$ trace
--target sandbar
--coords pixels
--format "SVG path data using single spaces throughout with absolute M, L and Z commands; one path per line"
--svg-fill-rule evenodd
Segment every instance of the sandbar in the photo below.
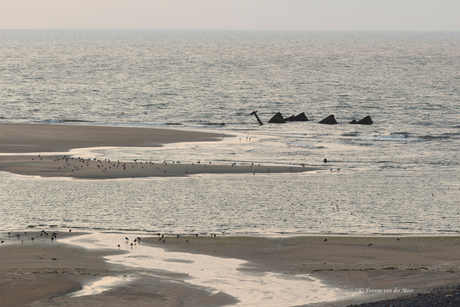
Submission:
M 189 142 L 209 142 L 222 140 L 224 136 L 221 134 L 167 129 L 69 125 L 33 124 L 0 124 L 0 166 L 0 170 L 22 175 L 49 177 L 62 177 L 88 179 L 105 179 L 128 178 L 180 176 L 187 176 L 197 174 L 231 174 L 242 173 L 255 175 L 259 174 L 282 173 L 301 173 L 320 169 L 311 167 L 250 164 L 244 165 L 233 163 L 227 165 L 217 164 L 210 161 L 182 163 L 175 161 L 123 161 L 100 160 L 87 158 L 74 157 L 63 153 L 76 148 L 109 147 L 158 147 L 168 143 Z M 49 154 L 56 152 L 60 154 Z
M 168 143 L 189 142 L 197 142 L 214 141 L 222 139 L 222 134 L 157 128 L 124 127 L 118 126 L 97 126 L 75 125 L 51 124 L 18 124 L 8 123 L 6 124 L 0 124 L 0 153 L 29 153 L 52 152 L 66 152 L 72 149 L 78 148 L 101 147 L 158 147 Z

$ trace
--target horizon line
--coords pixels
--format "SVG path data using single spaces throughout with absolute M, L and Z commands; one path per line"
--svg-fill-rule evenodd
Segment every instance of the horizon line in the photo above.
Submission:
M 339 29 L 329 30 L 323 30 L 315 29 L 317 30 L 297 29 L 116 29 L 110 28 L 90 29 L 64 28 L 42 28 L 38 29 L 28 28 L 0 28 L 0 31 L 4 31 L 8 30 L 15 31 L 22 31 L 20 30 L 29 31 L 213 31 L 217 32 L 222 31 L 247 32 L 251 31 L 256 32 L 321 32 L 460 32 L 460 30 L 356 30 L 358 29 L 353 30 L 347 29 L 343 30 Z

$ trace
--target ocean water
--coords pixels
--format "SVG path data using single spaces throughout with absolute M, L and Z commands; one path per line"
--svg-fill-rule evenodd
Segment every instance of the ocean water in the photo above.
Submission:
M 236 137 L 213 143 L 173 144 L 158 148 L 99 148 L 72 151 L 74 155 L 113 159 L 193 162 L 198 160 L 216 163 L 304 165 L 323 167 L 322 171 L 293 175 L 206 175 L 183 178 L 152 178 L 133 180 L 71 180 L 60 178 L 39 178 L 0 173 L 0 230 L 55 227 L 101 230 L 176 233 L 277 235 L 282 234 L 448 234 L 460 231 L 460 153 L 460 32 L 369 32 L 157 31 L 13 31 L 0 30 L 0 123 L 49 123 L 59 125 L 109 125 L 183 129 L 232 134 Z M 266 124 L 277 111 L 286 116 L 305 112 L 310 121 L 281 124 Z M 358 120 L 369 114 L 375 123 L 369 126 L 347 124 L 353 119 Z M 340 124 L 332 126 L 317 124 L 320 120 L 333 113 Z M 260 126 L 250 113 L 256 110 L 265 124 Z

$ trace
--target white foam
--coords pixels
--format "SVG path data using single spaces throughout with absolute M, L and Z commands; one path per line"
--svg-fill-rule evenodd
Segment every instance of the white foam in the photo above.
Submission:
M 126 241 L 123 234 L 103 233 L 99 233 L 63 239 L 60 241 L 75 244 L 89 249 L 112 248 L 120 244 L 122 249 L 130 252 L 122 255 L 114 255 L 106 257 L 108 263 L 121 264 L 129 267 L 144 268 L 154 274 L 167 271 L 182 276 L 190 276 L 184 282 L 204 288 L 212 293 L 219 292 L 224 292 L 238 299 L 238 306 L 292 306 L 341 300 L 353 296 L 354 294 L 338 288 L 328 286 L 318 279 L 308 275 L 301 275 L 267 272 L 255 269 L 247 262 L 239 259 L 215 257 L 206 255 L 194 254 L 179 252 L 170 252 L 160 247 L 145 246 L 141 243 L 131 246 L 132 240 Z M 97 285 L 92 285 L 78 292 L 82 295 L 89 295 L 108 288 L 115 282 L 120 283 L 121 279 L 106 278 L 99 281 Z M 168 238 L 165 240 L 183 240 L 174 238 Z

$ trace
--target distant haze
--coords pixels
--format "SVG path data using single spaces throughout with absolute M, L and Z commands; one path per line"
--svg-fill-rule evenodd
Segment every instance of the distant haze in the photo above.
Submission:
M 310 30 L 409 31 L 460 31 L 460 0 L 454 0 L 245 0 L 92 0 L 0 0 L 0 29 L 172 29 L 215 30 Z

